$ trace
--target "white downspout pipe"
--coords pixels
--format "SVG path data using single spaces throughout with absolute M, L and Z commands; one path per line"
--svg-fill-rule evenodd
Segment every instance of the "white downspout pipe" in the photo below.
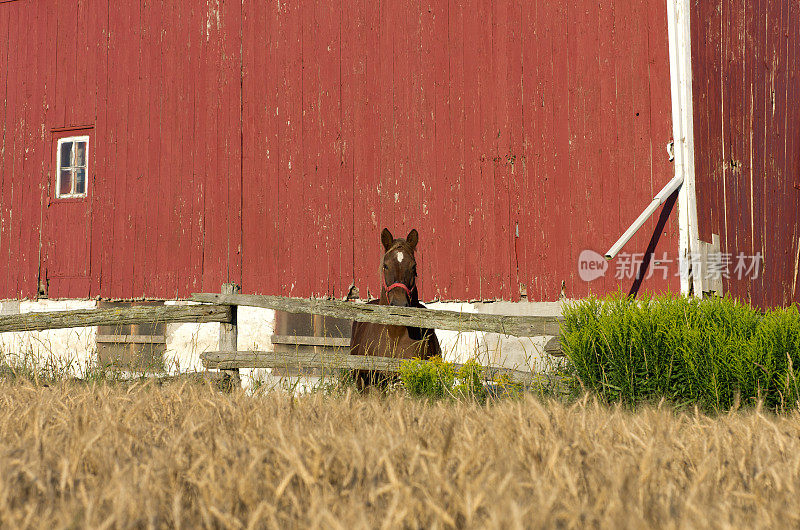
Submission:
M 605 254 L 606 261 L 613 259 L 622 248 L 631 238 L 654 212 L 662 204 L 680 187 L 684 179 L 683 175 L 675 175 L 653 199 L 653 200 L 634 222 L 612 246 Z
M 702 280 L 696 269 L 690 278 L 691 259 L 699 255 L 699 240 L 695 184 L 692 84 L 690 12 L 690 0 L 667 0 L 668 37 L 669 47 L 675 178 L 682 177 L 683 185 L 678 198 L 679 232 L 679 253 L 681 291 L 684 295 L 692 292 L 696 295 L 702 295 Z

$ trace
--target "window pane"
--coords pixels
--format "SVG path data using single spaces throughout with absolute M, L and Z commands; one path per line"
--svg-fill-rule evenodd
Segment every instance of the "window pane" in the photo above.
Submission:
M 61 168 L 71 167 L 71 163 L 72 147 L 73 142 L 64 142 L 61 144 L 60 163 Z
M 84 194 L 86 189 L 86 168 L 81 168 L 76 170 L 76 177 L 75 194 Z
M 74 166 L 79 167 L 86 166 L 86 155 L 85 157 L 86 149 L 86 142 L 75 142 L 75 157 Z
M 72 170 L 60 170 L 59 194 L 60 196 L 72 194 Z

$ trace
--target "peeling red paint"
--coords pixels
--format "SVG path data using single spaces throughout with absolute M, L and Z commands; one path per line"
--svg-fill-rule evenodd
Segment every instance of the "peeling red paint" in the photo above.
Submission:
M 695 150 L 699 231 L 702 240 L 711 242 L 711 234 L 720 234 L 721 252 L 732 256 L 762 254 L 765 265 L 756 279 L 732 277 L 724 282 L 724 291 L 761 306 L 784 306 L 800 301 L 800 294 L 797 290 L 800 212 L 800 191 L 793 186 L 800 176 L 800 84 L 798 55 L 800 50 L 800 5 L 796 2 L 754 2 L 734 3 L 719 1 L 694 3 L 692 17 Z

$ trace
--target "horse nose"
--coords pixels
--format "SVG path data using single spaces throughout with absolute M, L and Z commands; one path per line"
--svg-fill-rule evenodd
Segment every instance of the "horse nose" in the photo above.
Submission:
M 396 296 L 390 298 L 390 305 L 398 307 L 405 307 L 409 305 L 407 298 L 403 295 L 396 295 Z

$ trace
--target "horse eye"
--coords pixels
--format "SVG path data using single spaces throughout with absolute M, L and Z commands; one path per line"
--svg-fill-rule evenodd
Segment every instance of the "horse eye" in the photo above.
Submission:
M 388 270 L 388 266 L 385 264 L 383 264 L 383 268 L 384 270 Z

